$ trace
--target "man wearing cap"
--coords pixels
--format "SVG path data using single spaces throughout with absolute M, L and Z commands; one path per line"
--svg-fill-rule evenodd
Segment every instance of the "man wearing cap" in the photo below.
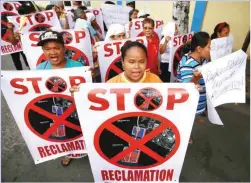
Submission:
M 40 40 L 37 44 L 37 46 L 42 46 L 42 48 L 43 52 L 48 60 L 38 65 L 37 68 L 39 70 L 46 69 L 58 69 L 63 68 L 80 67 L 84 65 L 80 62 L 69 59 L 65 59 L 65 53 L 66 49 L 64 45 L 64 41 L 62 36 L 59 32 L 49 30 L 41 34 L 39 38 Z

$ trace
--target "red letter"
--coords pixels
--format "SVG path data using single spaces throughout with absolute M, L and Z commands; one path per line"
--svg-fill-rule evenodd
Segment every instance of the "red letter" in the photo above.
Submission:
M 117 42 L 113 43 L 116 47 L 117 54 L 120 54 L 120 44 L 123 44 L 120 42 Z
M 124 97 L 125 93 L 130 93 L 130 88 L 125 88 L 127 89 L 111 89 L 110 93 L 115 93 L 117 96 L 117 110 L 125 110 L 125 106 L 124 101 L 125 100 Z
M 25 80 L 21 78 L 14 78 L 16 79 L 12 79 L 10 82 L 11 86 L 18 89 L 19 89 L 23 90 L 19 92 L 18 91 L 14 91 L 15 94 L 24 94 L 28 93 L 28 88 L 27 87 L 23 85 L 17 84 L 17 82 L 22 82 Z
M 16 10 L 18 10 L 18 9 L 21 5 L 17 3 L 14 2 L 13 4 Z
M 41 158 L 46 157 L 46 153 L 45 153 L 43 148 L 41 147 L 37 147 L 40 154 Z
M 113 170 L 108 170 L 110 179 L 112 181 L 116 180 L 114 178 Z
M 32 33 L 29 35 L 29 39 L 32 41 L 36 42 L 34 45 L 32 42 L 31 46 L 37 46 L 37 44 L 39 41 L 39 39 L 40 33 Z
M 156 21 L 156 30 L 161 24 L 162 26 L 162 22 L 160 21 Z
M 121 181 L 121 174 L 120 176 L 121 172 L 119 170 L 115 170 L 114 172 L 115 176 L 115 181 Z
M 95 16 L 99 14 L 99 11 L 98 10 L 94 10 L 93 13 Z
M 76 42 L 79 43 L 80 41 L 80 39 L 85 38 L 86 35 L 84 31 L 75 31 Z
M 27 81 L 31 81 L 35 92 L 37 93 L 41 93 L 41 92 L 38 85 L 38 81 L 41 81 L 43 79 L 39 78 L 27 78 Z
M 44 146 L 46 152 L 48 156 L 51 156 L 52 155 L 49 150 L 48 146 Z
M 93 110 L 101 111 L 105 110 L 109 108 L 109 103 L 106 99 L 100 98 L 95 95 L 98 93 L 105 94 L 107 91 L 104 89 L 94 89 L 90 91 L 88 95 L 89 102 L 90 101 L 94 103 L 97 103 L 101 105 L 100 107 L 91 106 L 90 109 Z
M 85 78 L 84 78 L 80 76 L 71 76 L 69 77 L 70 81 L 71 87 L 80 85 L 81 83 L 85 83 L 86 82 Z
M 172 170 L 167 170 L 167 175 L 166 178 L 167 176 L 166 181 L 172 181 L 173 177 L 174 169 L 170 169 Z
M 173 37 L 175 38 L 173 39 L 174 45 L 172 46 L 177 46 L 178 42 L 177 41 L 177 37 Z
M 135 30 L 136 30 L 140 29 L 141 25 L 141 22 L 140 21 L 136 21 L 135 24 Z
M 50 18 L 53 17 L 53 12 L 45 12 L 46 16 L 48 20 L 49 22 L 50 20 Z
M 184 89 L 180 88 L 169 88 L 168 91 L 168 99 L 167 110 L 173 110 L 174 108 L 174 104 L 177 103 L 182 103 L 186 101 L 187 101 L 188 97 L 189 97 L 189 93 Z M 175 99 L 175 94 L 181 94 L 181 98 L 179 99 Z
M 106 54 L 103 56 L 107 57 L 111 56 L 113 53 L 113 49 L 109 48 L 111 45 L 112 44 L 105 44 L 104 46 L 104 50 L 110 54 Z
M 106 170 L 101 170 L 101 173 L 103 181 L 108 180 L 109 180 L 108 173 Z
M 55 149 L 56 147 L 54 145 L 50 145 L 49 147 L 52 153 L 53 154 L 57 154 L 57 150 L 56 152 Z

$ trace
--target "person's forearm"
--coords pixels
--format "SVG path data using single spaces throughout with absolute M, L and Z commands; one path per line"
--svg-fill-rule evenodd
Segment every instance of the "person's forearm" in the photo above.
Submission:
M 165 52 L 167 45 L 166 43 L 162 44 L 160 46 L 160 54 L 163 54 Z
M 18 44 L 19 40 L 15 38 L 14 33 L 12 30 L 8 30 L 6 31 L 10 34 L 9 35 L 7 39 L 11 44 L 16 45 Z

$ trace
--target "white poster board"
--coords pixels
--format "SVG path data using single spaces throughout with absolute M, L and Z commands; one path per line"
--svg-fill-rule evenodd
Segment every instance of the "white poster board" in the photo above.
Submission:
M 145 181 L 158 182 L 179 182 L 179 178 L 184 160 L 195 116 L 199 95 L 193 84 L 153 84 L 139 83 L 135 84 L 107 83 L 97 84 L 84 84 L 80 85 L 80 91 L 75 93 L 74 96 L 81 123 L 81 127 L 85 130 L 84 135 L 88 151 L 88 154 L 95 182 L 141 182 Z
M 79 67 L 77 68 L 48 70 L 30 71 L 2 71 L 1 86 L 2 91 L 22 135 L 36 164 L 51 160 L 60 157 L 73 153 L 86 153 L 85 143 L 76 110 L 74 100 L 69 91 L 70 88 L 75 85 L 86 82 L 92 82 L 92 77 L 88 67 Z
M 135 38 L 116 41 L 105 41 L 99 42 L 98 51 L 98 57 L 99 65 L 101 76 L 102 82 L 105 82 L 117 75 L 123 72 L 121 57 L 121 48 L 126 42 L 131 41 L 137 41 L 143 44 L 147 47 L 147 42 L 146 37 L 139 37 Z

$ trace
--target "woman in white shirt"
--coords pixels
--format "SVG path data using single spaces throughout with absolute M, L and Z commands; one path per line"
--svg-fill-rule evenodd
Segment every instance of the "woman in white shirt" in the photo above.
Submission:
M 160 43 L 160 47 L 161 61 L 160 66 L 161 72 L 160 77 L 163 82 L 170 82 L 170 77 L 171 73 L 169 71 L 169 65 L 170 53 L 171 41 L 170 41 L 172 37 L 177 35 L 178 33 L 177 26 L 178 25 L 174 23 L 176 22 L 168 22 L 166 26 L 163 28 L 162 35 L 163 37 Z

